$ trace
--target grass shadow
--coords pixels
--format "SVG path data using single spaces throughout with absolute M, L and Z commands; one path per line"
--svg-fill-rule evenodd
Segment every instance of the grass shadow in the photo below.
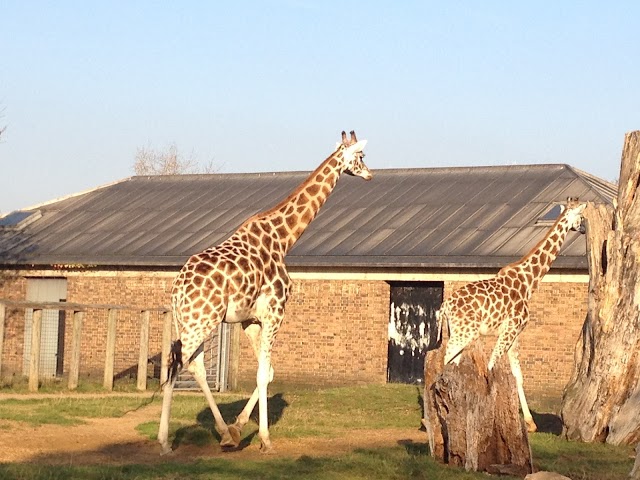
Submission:
M 422 457 L 429 456 L 429 447 L 427 442 L 415 442 L 409 438 L 405 440 L 398 440 L 397 444 L 403 447 L 408 455 L 413 457 L 417 456 Z
M 418 427 L 419 431 L 425 431 L 426 433 L 426 429 L 422 420 L 425 418 L 425 404 L 424 402 L 425 400 L 423 396 L 424 392 L 424 389 L 420 387 L 422 386 L 417 386 L 416 389 L 417 403 L 422 413 L 422 418 Z
M 196 418 L 197 424 L 179 428 L 176 432 L 172 447 L 175 448 L 182 444 L 194 444 L 198 446 L 206 446 L 214 441 L 219 443 L 221 439 L 220 434 L 216 431 L 213 415 L 210 408 L 206 407 L 197 414 Z M 278 393 L 268 398 L 267 402 L 268 406 L 268 423 L 270 427 L 279 422 L 289 404 L 284 398 L 282 393 Z M 244 399 L 231 402 L 218 404 L 221 413 L 227 424 L 233 423 L 238 415 L 241 413 L 248 399 Z M 243 434 L 239 445 L 237 449 L 241 450 L 250 445 L 258 430 L 254 429 L 248 434 Z M 259 422 L 258 415 L 258 405 L 256 405 L 250 417 L 256 424 Z

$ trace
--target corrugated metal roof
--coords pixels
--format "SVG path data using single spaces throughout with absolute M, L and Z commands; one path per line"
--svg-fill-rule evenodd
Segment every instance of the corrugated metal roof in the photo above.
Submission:
M 569 195 L 585 201 L 610 202 L 616 193 L 615 185 L 566 165 L 525 165 L 513 166 L 377 170 L 371 182 L 347 176 L 343 177 L 323 208 L 288 256 L 289 266 L 355 267 L 374 266 L 397 267 L 499 267 L 520 258 L 534 246 L 550 227 L 535 223 L 556 202 L 564 202 Z M 223 241 L 249 216 L 274 206 L 306 178 L 309 172 L 282 172 L 278 173 L 227 174 L 132 177 L 108 186 L 47 203 L 30 210 L 39 211 L 41 217 L 22 228 L 0 228 L 0 263 L 29 265 L 78 264 L 125 266 L 180 266 L 192 254 Z M 584 237 L 571 233 L 555 266 L 562 268 L 586 268 Z

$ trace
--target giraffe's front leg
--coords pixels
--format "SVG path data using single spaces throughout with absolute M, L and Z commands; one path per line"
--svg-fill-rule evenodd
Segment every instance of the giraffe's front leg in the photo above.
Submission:
M 534 432 L 538 429 L 529 410 L 523 388 L 523 378 L 520 366 L 518 336 L 524 327 L 528 318 L 526 314 L 521 318 L 504 323 L 493 351 L 487 368 L 491 370 L 502 355 L 506 352 L 508 355 L 511 370 L 516 382 L 516 386 L 522 411 L 528 432 Z
M 242 430 L 249 420 L 252 412 L 255 406 L 258 402 L 259 394 L 259 389 L 260 388 L 256 387 L 253 392 L 250 398 L 247 402 L 244 409 L 237 417 L 234 423 L 229 425 L 228 427 L 232 436 L 240 438 Z M 274 372 L 272 367 L 270 369 L 269 382 L 273 381 Z
M 243 428 L 248 422 L 255 406 L 258 402 L 260 389 L 257 385 L 242 411 L 238 416 L 233 424 L 229 425 L 229 430 L 232 436 L 239 439 Z M 251 322 L 245 322 L 243 325 L 244 331 L 251 344 L 258 361 L 260 361 L 261 340 L 262 328 L 259 323 Z M 274 372 L 270 365 L 269 369 L 268 384 L 273 380 Z
M 278 274 L 269 284 L 265 286 L 258 300 L 256 310 L 256 319 L 260 325 L 260 329 L 244 327 L 251 340 L 258 360 L 258 366 L 256 378 L 257 388 L 257 398 L 259 409 L 259 426 L 258 435 L 261 441 L 260 452 L 269 453 L 272 449 L 268 427 L 268 406 L 267 389 L 268 385 L 273 379 L 273 369 L 271 365 L 271 354 L 277 333 L 283 320 L 286 301 L 288 297 L 289 285 L 290 281 L 283 264 L 277 267 Z M 255 402 L 255 392 L 239 418 L 243 422 L 245 419 L 244 415 L 252 412 L 248 408 L 254 406 L 251 402 Z
M 263 349 L 261 352 L 257 374 L 257 382 L 259 413 L 259 429 L 258 434 L 261 441 L 260 451 L 263 453 L 269 453 L 272 449 L 268 427 L 268 407 L 267 388 L 272 378 L 272 370 L 270 358 L 271 356 L 270 352 Z
M 250 398 L 247 402 L 241 413 L 237 417 L 234 423 L 228 427 L 232 436 L 239 439 L 241 438 L 241 433 L 244 426 L 248 423 L 251 414 L 258 400 L 258 390 L 257 385 Z M 261 325 L 252 321 L 247 321 L 242 324 L 245 333 L 253 349 L 256 359 L 259 359 L 260 343 L 261 329 Z
M 272 449 L 268 426 L 268 393 L 267 389 L 269 384 L 273 379 L 273 370 L 271 364 L 271 354 L 273 345 L 284 315 L 284 303 L 286 300 L 286 294 L 284 299 L 278 299 L 272 302 L 271 308 L 266 312 L 261 322 L 262 326 L 258 358 L 257 384 L 259 412 L 259 427 L 258 434 L 261 441 L 260 451 L 263 453 L 269 453 Z
M 519 350 L 518 339 L 516 339 L 509 350 L 508 355 L 512 372 L 516 381 L 516 384 L 521 407 L 528 432 L 532 433 L 537 431 L 537 426 L 534 421 L 528 406 L 523 387 L 523 376 L 521 370 L 519 359 Z

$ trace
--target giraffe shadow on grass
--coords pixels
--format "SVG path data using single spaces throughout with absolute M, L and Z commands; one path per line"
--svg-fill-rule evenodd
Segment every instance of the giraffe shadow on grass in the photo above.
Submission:
M 215 429 L 215 424 L 211 410 L 207 406 L 198 413 L 196 419 L 196 424 L 179 428 L 176 432 L 172 445 L 174 449 L 180 445 L 190 444 L 200 446 L 205 446 L 212 443 L 220 443 L 221 437 Z M 268 422 L 269 426 L 277 424 L 289 404 L 283 397 L 283 393 L 278 393 L 268 398 Z M 248 399 L 243 399 L 231 402 L 218 404 L 221 413 L 228 425 L 233 423 L 244 407 Z M 241 450 L 249 446 L 258 432 L 258 406 L 256 405 L 250 417 L 256 425 L 248 423 L 245 427 L 240 443 L 236 450 Z

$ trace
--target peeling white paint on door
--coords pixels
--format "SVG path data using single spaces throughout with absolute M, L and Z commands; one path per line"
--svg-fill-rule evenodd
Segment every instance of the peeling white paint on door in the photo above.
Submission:
M 403 356 L 405 352 L 414 356 L 429 344 L 429 326 L 425 320 L 427 317 L 427 313 L 422 306 L 404 303 L 396 305 L 392 302 L 390 308 L 390 316 L 388 326 L 388 338 L 402 349 L 398 353 Z M 420 323 L 411 325 L 406 318 L 411 314 L 423 319 Z

